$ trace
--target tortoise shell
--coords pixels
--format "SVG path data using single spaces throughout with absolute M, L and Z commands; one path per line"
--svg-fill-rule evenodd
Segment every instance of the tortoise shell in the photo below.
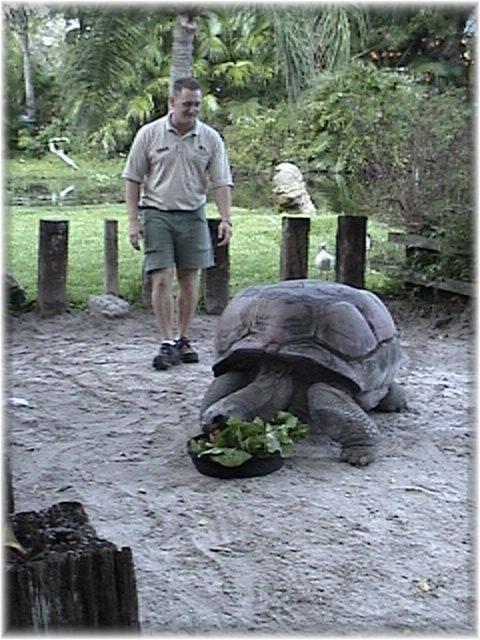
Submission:
M 215 344 L 217 357 L 212 369 L 216 376 L 232 368 L 243 368 L 258 359 L 273 358 L 282 360 L 296 368 L 315 365 L 321 371 L 331 371 L 353 382 L 363 392 L 392 382 L 403 359 L 395 324 L 385 304 L 374 293 L 337 283 L 327 283 L 316 280 L 289 280 L 274 284 L 247 287 L 229 302 L 220 319 Z

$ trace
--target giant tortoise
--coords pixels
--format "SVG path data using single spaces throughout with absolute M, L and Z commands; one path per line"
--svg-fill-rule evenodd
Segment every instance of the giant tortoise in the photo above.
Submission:
M 404 392 L 394 379 L 405 358 L 399 343 L 397 330 L 390 314 L 383 302 L 371 292 L 337 283 L 329 283 L 306 279 L 284 281 L 276 284 L 247 287 L 231 300 L 220 318 L 215 341 L 216 359 L 213 365 L 214 378 L 203 399 L 200 411 L 202 427 L 205 432 L 224 425 L 230 416 L 250 420 L 257 416 L 265 420 L 272 419 L 281 410 L 288 411 L 309 423 L 310 427 L 321 429 L 342 446 L 342 459 L 354 465 L 365 465 L 373 460 L 377 430 L 374 422 L 367 412 L 371 410 L 400 411 L 406 407 Z

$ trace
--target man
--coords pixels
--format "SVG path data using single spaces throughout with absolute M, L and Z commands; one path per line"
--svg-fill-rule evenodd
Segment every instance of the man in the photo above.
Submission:
M 134 139 L 123 174 L 126 181 L 126 199 L 129 222 L 129 241 L 135 249 L 140 249 L 139 238 L 144 237 L 145 270 L 151 275 L 152 293 L 152 305 L 161 339 L 160 349 L 153 361 L 153 368 L 163 370 L 179 362 L 198 362 L 198 355 L 188 339 L 189 329 L 194 316 L 198 300 L 198 270 L 214 265 L 213 254 L 205 210 L 208 188 L 212 189 L 214 198 L 221 217 L 218 227 L 218 245 L 226 245 L 230 240 L 232 231 L 231 216 L 231 197 L 232 179 L 225 147 L 218 132 L 197 119 L 201 101 L 200 85 L 193 78 L 182 78 L 174 82 L 167 115 L 141 127 Z M 178 333 L 174 335 L 174 301 L 172 289 L 175 266 L 179 290 L 177 311 Z

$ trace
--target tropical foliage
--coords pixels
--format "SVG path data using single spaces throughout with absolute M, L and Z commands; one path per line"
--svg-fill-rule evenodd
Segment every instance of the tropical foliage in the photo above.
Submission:
M 471 37 L 465 29 L 472 9 L 428 9 L 380 10 L 330 5 L 287 7 L 240 5 L 226 8 L 218 7 L 191 17 L 193 44 L 193 72 L 203 85 L 205 115 L 219 127 L 283 103 L 295 101 L 325 73 L 345 68 L 353 58 L 369 59 L 379 66 L 412 67 L 422 79 L 441 84 L 465 82 L 472 55 Z M 30 38 L 29 52 L 35 98 L 43 107 L 36 110 L 34 123 L 24 131 L 35 139 L 47 126 L 76 134 L 76 146 L 94 148 L 107 153 L 125 150 L 139 125 L 166 111 L 172 57 L 177 55 L 175 36 L 178 20 L 173 8 L 129 7 L 80 4 L 72 7 L 29 7 L 26 23 L 20 7 L 7 10 L 7 55 L 10 140 L 17 139 L 22 102 L 26 113 L 31 107 L 24 102 L 28 90 L 22 91 L 25 33 Z
M 340 210 L 367 214 L 383 220 L 425 230 L 445 243 L 445 267 L 465 274 L 465 265 L 456 266 L 447 249 L 464 246 L 471 230 L 473 203 L 471 179 L 473 148 L 471 130 L 473 119 L 472 94 L 476 24 L 474 6 L 446 7 L 361 7 L 333 4 L 287 6 L 263 5 L 213 6 L 208 10 L 194 5 L 180 9 L 177 16 L 174 6 L 109 7 L 105 5 L 13 5 L 5 7 L 6 31 L 5 35 L 8 151 L 26 158 L 44 155 L 50 137 L 66 137 L 67 150 L 113 159 L 125 154 L 138 127 L 165 112 L 172 77 L 190 67 L 203 86 L 203 114 L 226 138 L 235 176 L 269 174 L 278 161 L 293 160 L 310 178 L 328 175 L 350 184 L 341 197 Z

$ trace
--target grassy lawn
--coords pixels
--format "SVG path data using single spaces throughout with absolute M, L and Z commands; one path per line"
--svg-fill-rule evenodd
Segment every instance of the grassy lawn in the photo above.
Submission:
M 127 237 L 127 217 L 124 205 L 114 205 L 104 205 L 21 207 L 10 207 L 5 230 L 7 235 L 6 250 L 6 268 L 26 290 L 28 300 L 36 299 L 38 234 L 40 219 L 69 220 L 69 260 L 67 285 L 69 301 L 73 306 L 84 306 L 88 300 L 89 295 L 102 293 L 104 268 L 104 219 L 118 219 L 119 239 L 119 277 L 120 295 L 132 303 L 139 303 L 140 297 L 142 255 L 130 247 Z M 270 209 L 247 210 L 233 207 L 234 233 L 230 248 L 231 276 L 230 287 L 232 295 L 247 285 L 278 281 L 281 238 L 281 216 Z M 369 220 L 369 231 L 374 241 L 370 255 L 366 278 L 366 287 L 379 292 L 393 292 L 399 288 L 400 283 L 385 273 L 384 266 L 401 262 L 402 252 L 397 246 L 387 243 L 388 227 Z M 329 250 L 334 253 L 337 216 L 332 214 L 314 216 L 311 221 L 309 256 L 309 277 L 317 277 L 314 260 L 320 242 L 327 242 Z M 209 217 L 217 217 L 215 205 L 208 205 L 207 210 Z
M 104 158 L 79 155 L 73 152 L 68 153 L 80 168 L 75 169 L 66 164 L 53 154 L 49 154 L 37 159 L 29 158 L 25 161 L 21 156 L 5 160 L 5 170 L 6 176 L 21 180 L 35 180 L 39 178 L 45 179 L 54 178 L 70 179 L 79 177 L 93 179 L 98 175 L 115 177 L 121 175 L 125 161 L 125 157 L 118 156 L 114 158 Z

